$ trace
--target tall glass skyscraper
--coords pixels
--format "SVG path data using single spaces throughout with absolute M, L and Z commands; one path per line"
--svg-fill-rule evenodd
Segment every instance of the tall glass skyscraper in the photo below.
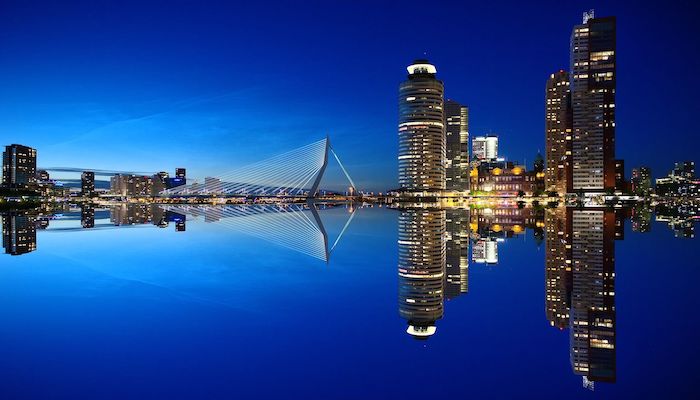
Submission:
M 412 64 L 408 66 L 408 79 L 400 84 L 399 93 L 399 124 L 398 128 L 399 140 L 399 184 L 401 189 L 410 192 L 437 192 L 446 189 L 446 172 L 445 168 L 446 148 L 443 102 L 444 94 L 444 87 L 442 82 L 436 78 L 436 68 L 426 60 L 417 60 Z
M 584 14 L 583 23 L 574 27 L 571 38 L 571 67 L 572 77 L 571 82 L 573 117 L 572 159 L 573 163 L 573 189 L 592 192 L 615 189 L 615 101 L 616 79 L 616 17 L 594 18 L 593 11 Z
M 446 141 L 446 190 L 464 192 L 469 191 L 469 160 L 470 162 L 469 147 L 468 118 L 468 108 L 453 100 L 446 100 L 444 106 Z
M 571 192 L 573 188 L 571 184 L 572 156 L 571 148 L 572 134 L 572 119 L 570 77 L 568 72 L 561 70 L 551 75 L 546 84 L 546 113 L 545 126 L 546 152 L 545 189 L 563 193 Z

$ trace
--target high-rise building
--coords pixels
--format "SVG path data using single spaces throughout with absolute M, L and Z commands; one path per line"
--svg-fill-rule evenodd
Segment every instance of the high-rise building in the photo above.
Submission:
M 487 162 L 496 161 L 498 157 L 498 137 L 494 135 L 489 135 L 485 136 L 478 136 L 473 138 L 472 143 L 472 159 L 478 162 L 484 161 Z
M 631 184 L 633 193 L 640 196 L 648 196 L 652 194 L 652 184 L 651 171 L 649 167 L 640 167 L 632 170 Z
M 572 154 L 572 126 L 573 120 L 571 103 L 570 77 L 568 72 L 561 70 L 551 75 L 546 84 L 546 116 L 545 120 L 546 146 L 546 160 L 545 183 L 546 190 L 562 193 L 571 192 L 573 188 L 571 179 L 572 171 L 572 164 L 571 160 Z
M 110 180 L 110 190 L 113 194 L 121 196 L 146 197 L 152 196 L 153 190 L 153 177 L 149 176 L 131 175 L 119 174 L 114 176 Z
M 445 111 L 446 153 L 446 190 L 464 192 L 469 191 L 469 165 L 470 161 L 469 146 L 468 119 L 468 108 L 452 100 L 447 100 L 444 107 Z
M 87 197 L 93 197 L 95 194 L 95 173 L 92 171 L 84 171 L 81 175 L 81 192 L 82 196 Z
M 615 300 L 615 268 L 614 247 L 616 224 L 616 216 L 614 211 L 592 209 L 594 210 L 571 210 L 572 231 L 571 240 L 572 271 L 573 279 L 572 285 L 570 322 L 571 356 L 572 367 L 575 373 L 583 376 L 584 386 L 592 388 L 595 381 L 615 382 L 616 373 L 616 323 Z
M 435 322 L 443 316 L 445 260 L 445 243 L 444 238 L 446 226 L 446 210 L 426 209 L 408 209 L 401 211 L 398 220 L 398 253 L 399 297 L 399 313 L 408 323 L 407 333 L 417 339 L 426 339 L 435 333 L 436 329 Z
M 399 124 L 398 128 L 399 142 L 399 185 L 402 190 L 412 192 L 437 192 L 445 189 L 445 164 L 446 152 L 443 103 L 444 87 L 442 82 L 436 78 L 436 68 L 426 60 L 417 60 L 412 64 L 408 66 L 408 79 L 400 84 L 399 91 Z
M 184 168 L 176 168 L 176 172 L 175 174 L 176 178 L 185 179 L 186 179 L 186 169 Z
M 2 182 L 4 186 L 15 187 L 23 187 L 37 182 L 36 173 L 37 153 L 35 149 L 25 146 L 17 144 L 13 144 L 5 147 L 3 154 L 3 178 Z
M 573 120 L 572 159 L 573 163 L 572 184 L 574 191 L 599 192 L 615 189 L 615 101 L 616 79 L 616 17 L 594 18 L 592 10 L 584 14 L 583 23 L 574 27 L 571 38 L 571 89 Z
M 163 171 L 154 175 L 152 179 L 153 182 L 151 195 L 155 197 L 160 195 L 160 193 L 168 188 L 169 174 Z
M 37 249 L 36 236 L 36 217 L 29 214 L 12 212 L 2 215 L 2 221 L 3 247 L 6 253 L 12 255 L 22 255 L 33 251 Z

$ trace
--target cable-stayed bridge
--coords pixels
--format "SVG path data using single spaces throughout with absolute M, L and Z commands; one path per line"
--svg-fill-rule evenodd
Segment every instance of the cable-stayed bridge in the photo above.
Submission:
M 318 193 L 320 183 L 329 161 L 329 155 L 333 155 L 349 182 L 352 190 L 356 190 L 355 184 L 330 144 L 330 139 L 327 137 L 318 141 L 284 153 L 234 170 L 215 177 L 208 177 L 202 182 L 196 182 L 163 191 L 161 195 L 166 197 L 189 196 L 251 196 L 284 197 L 315 197 Z
M 217 224 L 241 233 L 252 236 L 289 249 L 318 259 L 327 262 L 330 256 L 354 217 L 355 209 L 351 209 L 350 215 L 338 236 L 330 247 L 327 233 L 314 203 L 310 202 L 305 204 L 244 205 L 178 205 L 164 206 L 165 210 L 193 217 L 204 217 L 204 222 Z

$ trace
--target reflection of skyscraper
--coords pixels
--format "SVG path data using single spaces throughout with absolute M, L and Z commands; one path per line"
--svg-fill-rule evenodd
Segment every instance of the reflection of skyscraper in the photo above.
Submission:
M 93 228 L 95 225 L 95 210 L 93 205 L 89 204 L 83 204 L 81 207 L 81 224 L 83 228 Z
M 443 106 L 443 83 L 436 79 L 436 68 L 426 60 L 418 60 L 408 67 L 408 79 L 400 84 L 399 93 L 399 184 L 402 189 L 410 191 L 439 191 L 445 189 L 445 138 Z
M 547 210 L 545 217 L 546 240 L 545 267 L 545 276 L 546 316 L 551 325 L 563 329 L 568 326 L 570 313 L 570 297 L 572 281 L 571 250 L 571 220 L 567 215 L 568 210 L 563 207 L 552 210 Z
M 445 285 L 445 297 L 449 299 L 468 292 L 469 244 L 470 240 L 469 233 L 470 211 L 467 209 L 450 209 L 446 211 L 446 242 L 445 246 L 446 250 Z
M 399 300 L 399 314 L 408 321 L 407 333 L 418 339 L 425 339 L 436 332 L 435 322 L 443 316 L 443 307 L 445 264 L 445 244 L 444 237 L 445 233 L 446 215 L 444 210 L 418 209 L 409 209 L 401 211 L 398 221 L 398 246 Z
M 30 215 L 21 213 L 12 213 L 2 215 L 3 248 L 7 254 L 14 255 L 22 255 L 36 250 L 36 218 Z
M 469 190 L 469 161 L 470 163 L 469 148 L 468 117 L 468 108 L 452 100 L 447 100 L 444 105 L 446 140 L 446 189 L 456 191 L 464 192 Z
M 615 304 L 614 242 L 616 222 L 616 217 L 614 211 L 600 210 L 571 210 L 572 237 L 572 256 L 573 282 L 571 300 L 570 332 L 571 342 L 571 360 L 574 373 L 584 376 L 584 384 L 591 387 L 595 381 L 614 382 L 616 377 Z

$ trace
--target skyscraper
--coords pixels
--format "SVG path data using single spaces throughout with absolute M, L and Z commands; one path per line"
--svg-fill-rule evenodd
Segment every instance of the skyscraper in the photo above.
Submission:
M 443 316 L 445 260 L 445 243 L 444 238 L 446 226 L 446 210 L 426 209 L 408 209 L 400 212 L 398 223 L 398 252 L 399 298 L 399 313 L 408 323 L 407 333 L 417 339 L 426 339 L 436 332 L 435 322 Z
M 631 180 L 632 188 L 632 192 L 640 196 L 649 196 L 652 192 L 651 171 L 649 167 L 640 167 L 632 170 L 632 176 Z
M 444 88 L 443 83 L 436 78 L 436 68 L 426 60 L 417 60 L 412 64 L 408 66 L 408 79 L 400 84 L 399 91 L 399 124 L 398 128 L 399 142 L 399 184 L 401 189 L 410 192 L 433 192 L 445 190 L 445 164 L 446 152 L 443 101 Z
M 446 190 L 465 192 L 469 190 L 469 164 L 470 160 L 469 149 L 468 116 L 468 108 L 452 100 L 446 100 L 445 105 L 446 156 Z
M 546 142 L 546 158 L 545 185 L 546 189 L 560 193 L 572 192 L 571 171 L 572 122 L 571 96 L 569 76 L 568 72 L 561 70 L 551 75 L 546 84 L 546 116 L 545 120 Z
M 2 182 L 4 186 L 18 187 L 22 187 L 36 182 L 36 169 L 37 153 L 35 149 L 25 146 L 17 144 L 13 144 L 5 147 L 3 154 L 3 178 Z
M 488 161 L 486 162 L 495 161 L 498 157 L 498 137 L 494 135 L 489 135 L 485 136 L 478 136 L 473 138 L 472 143 L 472 158 L 478 161 Z
M 81 175 L 81 192 L 82 196 L 87 197 L 93 197 L 95 194 L 95 173 L 91 171 L 84 171 Z
M 571 83 L 573 118 L 572 160 L 573 162 L 572 183 L 574 191 L 598 192 L 615 189 L 615 101 L 616 79 L 616 17 L 594 18 L 592 10 L 584 14 L 583 23 L 574 27 L 571 38 L 571 64 L 572 78 Z

